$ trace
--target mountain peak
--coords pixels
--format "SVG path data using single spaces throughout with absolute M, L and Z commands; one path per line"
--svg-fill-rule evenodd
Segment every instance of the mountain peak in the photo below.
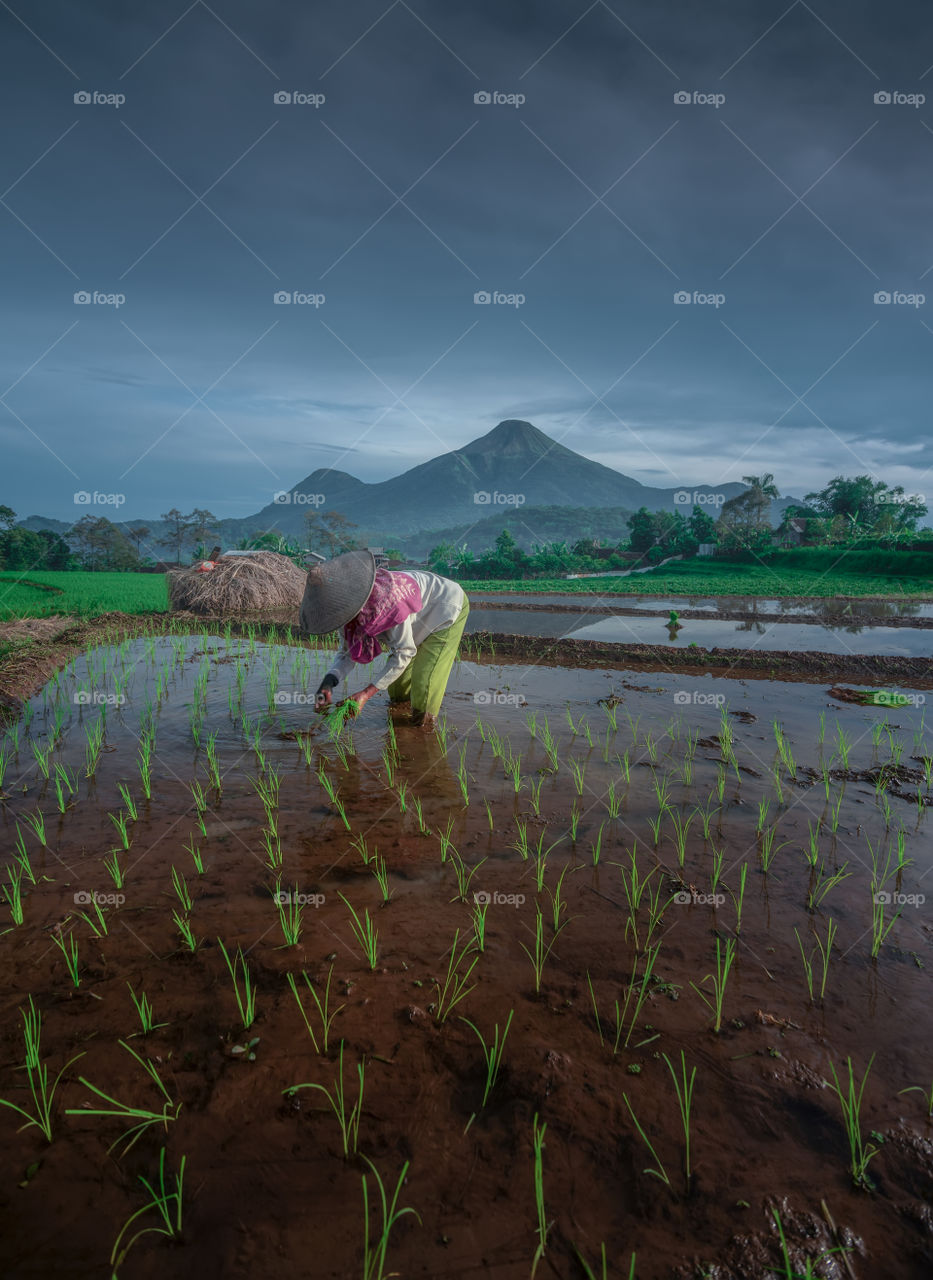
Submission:
M 476 452 L 486 453 L 491 450 L 526 448 L 530 447 L 538 451 L 552 448 L 556 444 L 546 434 L 525 420 L 509 419 L 502 421 L 485 435 L 470 442 L 457 452 L 467 453 Z

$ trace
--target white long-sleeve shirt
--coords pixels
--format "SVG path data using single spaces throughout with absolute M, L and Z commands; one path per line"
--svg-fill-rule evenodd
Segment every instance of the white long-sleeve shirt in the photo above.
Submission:
M 415 580 L 421 593 L 422 609 L 410 614 L 399 624 L 382 633 L 379 639 L 387 644 L 386 663 L 380 675 L 371 682 L 382 692 L 402 674 L 416 656 L 417 648 L 430 635 L 451 625 L 459 615 L 467 597 L 460 585 L 451 580 L 428 571 L 406 570 L 402 571 Z M 350 655 L 345 643 L 335 659 L 327 674 L 343 680 L 358 664 Z

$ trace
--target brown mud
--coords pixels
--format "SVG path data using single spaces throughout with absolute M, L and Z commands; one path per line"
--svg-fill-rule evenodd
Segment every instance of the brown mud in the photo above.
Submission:
M 407 1163 L 398 1205 L 415 1208 L 391 1231 L 385 1271 L 407 1277 L 526 1280 L 537 1244 L 532 1133 L 535 1116 L 547 1126 L 542 1157 L 546 1247 L 536 1277 L 585 1278 L 578 1251 L 597 1275 L 603 1243 L 611 1275 L 650 1280 L 761 1280 L 786 1275 L 773 1211 L 777 1209 L 795 1270 L 836 1249 L 813 1273 L 829 1280 L 919 1280 L 933 1271 L 933 1132 L 919 1086 L 929 1090 L 933 923 L 924 903 L 908 903 L 873 960 L 869 843 L 881 851 L 903 830 L 908 861 L 896 878 L 896 893 L 919 899 L 932 859 L 924 809 L 875 784 L 890 775 L 926 789 L 920 710 L 827 704 L 824 688 L 704 678 L 681 706 L 684 680 L 666 673 L 620 680 L 615 670 L 533 669 L 461 663 L 450 685 L 441 735 L 422 735 L 397 714 L 398 773 L 390 790 L 383 758 L 386 707 L 375 700 L 349 730 L 356 749 L 342 766 L 321 722 L 296 711 L 277 730 L 314 740 L 310 767 L 289 737 L 266 747 L 280 774 L 281 887 L 309 896 L 298 945 L 284 946 L 260 838 L 265 819 L 254 785 L 261 762 L 215 711 L 223 788 L 209 787 L 203 750 L 180 736 L 187 712 L 159 724 L 151 801 L 139 794 L 136 715 L 108 716 L 106 751 L 62 815 L 23 738 L 0 807 L 6 849 L 23 828 L 37 884 L 24 883 L 24 922 L 0 936 L 0 1097 L 28 1106 L 20 1013 L 31 995 L 42 1015 L 42 1057 L 53 1077 L 70 1060 L 53 1107 L 52 1143 L 0 1108 L 0 1230 L 5 1278 L 104 1276 L 118 1230 L 144 1202 L 140 1176 L 153 1179 L 162 1147 L 171 1173 L 186 1159 L 182 1237 L 143 1236 L 118 1271 L 125 1280 L 363 1275 L 363 1173 L 377 1236 L 371 1159 L 391 1194 Z M 101 859 L 120 843 L 107 813 L 120 811 L 122 779 L 138 801 L 120 904 L 104 902 L 108 932 L 99 938 L 76 913 L 76 895 L 115 893 Z M 129 1152 L 113 1146 L 131 1122 L 79 1114 L 98 1101 L 79 1076 L 125 1103 L 160 1110 L 164 1098 L 120 1040 L 155 1064 L 178 1118 L 147 1130 Z M 880 1148 L 868 1167 L 872 1189 L 854 1187 L 839 1102 L 828 1082 L 848 1057 L 867 1080 L 861 1118 L 863 1136 Z M 456 931 L 459 949 L 472 935 L 476 892 L 486 904 L 486 937 L 462 1001 L 445 1020 L 438 1011 Z M 294 1084 L 334 1085 L 342 1040 L 348 1108 L 357 1100 L 359 1062 L 366 1062 L 358 1154 L 344 1158 L 338 1123 L 323 1094 Z M 218 939 L 243 950 L 257 991 L 256 1022 L 244 1030 Z M 660 943 L 640 1010 L 633 1012 L 649 957 L 649 898 L 631 914 L 625 880 L 632 861 L 663 907 L 650 944 Z M 796 934 L 811 955 L 832 917 L 837 929 L 824 1000 L 809 998 Z M 319 1041 L 321 1026 L 301 972 L 336 1012 L 327 1053 L 317 1053 L 286 979 L 293 974 Z M 698 990 L 709 995 L 718 946 L 736 945 L 719 1033 Z M 466 1017 L 488 1042 L 513 1012 L 500 1075 L 485 1107 L 483 1050 Z M 184 950 L 174 920 L 173 865 L 187 878 L 198 951 Z M 816 874 L 805 856 L 814 822 L 825 872 L 850 871 L 812 911 L 806 907 Z M 696 1067 L 689 1166 L 670 1064 L 677 1070 Z M 341 894 L 379 929 L 376 969 L 365 963 Z M 159 1028 L 141 1037 L 127 984 L 150 997 Z M 74 988 L 52 933 L 74 931 L 81 984 Z M 212 640 L 212 680 L 222 693 L 234 677 L 222 640 Z M 778 847 L 766 875 L 756 825 L 762 801 Z M 778 714 L 797 763 L 782 772 L 770 726 Z M 386 860 L 388 904 L 353 838 Z M 349 832 L 316 776 L 322 762 L 347 810 Z M 538 910 L 548 952 L 537 991 L 533 964 Z M 197 776 L 208 799 L 202 836 L 187 783 Z M 80 726 L 60 751 L 76 770 L 84 759 Z M 655 841 L 656 784 L 669 791 L 669 806 Z M 47 850 L 25 823 L 39 809 L 47 817 Z M 690 823 L 681 857 L 672 815 Z M 833 748 L 840 729 L 849 745 L 844 769 Z M 185 847 L 193 838 L 205 865 L 199 876 Z M 552 846 L 537 887 L 535 849 Z M 171 697 L 188 702 L 192 665 Z M 728 766 L 724 724 L 732 726 L 736 766 Z M 556 760 L 545 750 L 544 717 L 555 737 Z M 506 765 L 520 751 L 518 791 Z M 710 882 L 717 851 L 723 854 L 715 894 Z

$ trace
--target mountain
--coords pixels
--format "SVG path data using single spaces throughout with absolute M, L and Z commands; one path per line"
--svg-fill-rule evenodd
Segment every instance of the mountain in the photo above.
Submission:
M 456 522 L 471 523 L 493 513 L 535 506 L 620 507 L 632 511 L 643 505 L 652 510 L 679 510 L 689 515 L 696 494 L 700 502 L 718 493 L 730 498 L 744 489 L 741 484 L 656 489 L 572 451 L 524 420 L 507 420 L 461 448 L 434 458 L 383 482 L 366 484 L 343 472 L 316 470 L 289 491 L 289 501 L 269 504 L 247 520 L 258 528 L 273 528 L 292 535 L 304 534 L 304 514 L 309 510 L 337 510 L 365 531 L 390 530 L 400 537 L 421 530 L 447 528 Z M 318 506 L 310 505 L 301 498 L 318 494 L 325 500 Z M 675 502 L 675 494 L 689 491 L 690 502 Z M 711 503 L 707 508 L 714 516 L 717 510 Z

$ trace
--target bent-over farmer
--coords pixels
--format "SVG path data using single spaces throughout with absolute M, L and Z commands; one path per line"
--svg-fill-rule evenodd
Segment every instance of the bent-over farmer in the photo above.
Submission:
M 343 554 L 309 569 L 300 616 L 301 630 L 318 636 L 343 629 L 343 646 L 318 688 L 314 709 L 322 710 L 331 703 L 332 689 L 359 664 L 366 665 L 385 653 L 386 663 L 377 678 L 352 697 L 361 709 L 375 693 L 387 690 L 392 703 L 411 703 L 413 724 L 433 727 L 445 692 L 469 610 L 466 594 L 456 582 L 424 570 L 391 571 L 378 566 L 370 550 L 358 550 Z

